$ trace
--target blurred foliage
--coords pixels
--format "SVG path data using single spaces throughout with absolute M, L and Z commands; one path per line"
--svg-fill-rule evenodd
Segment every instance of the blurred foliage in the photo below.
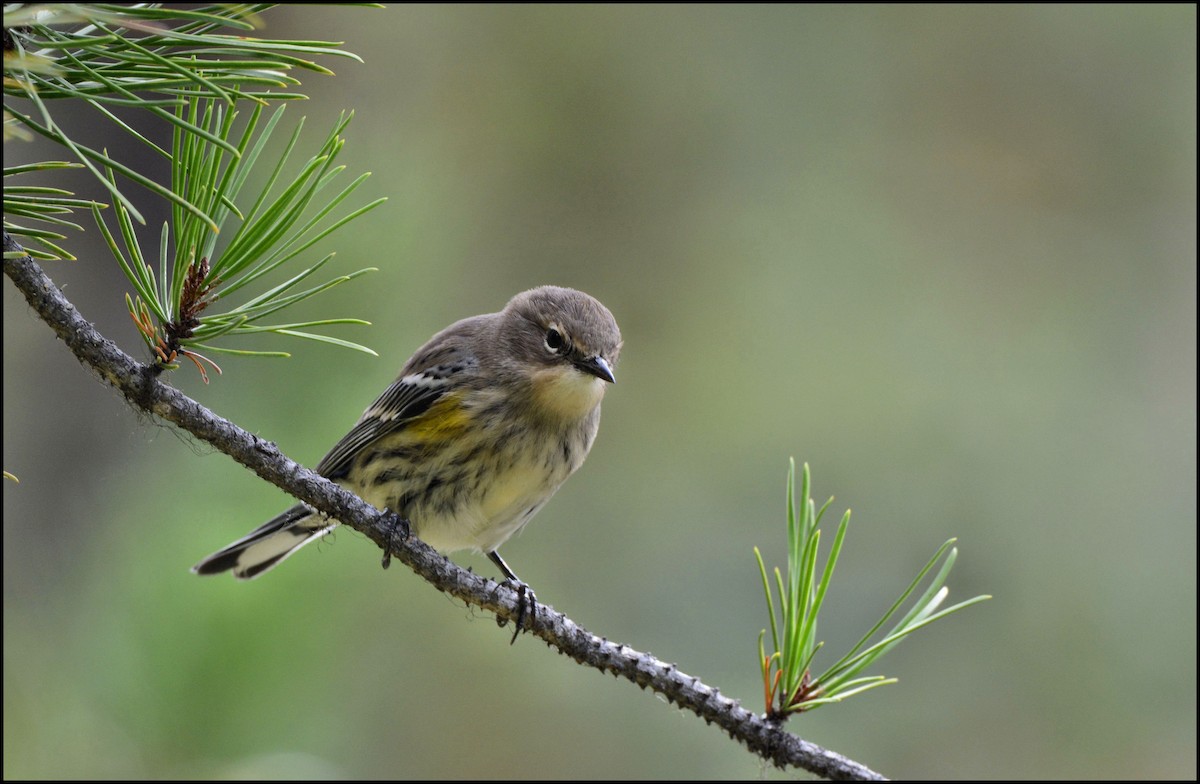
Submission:
M 763 622 L 760 578 L 747 564 L 753 545 L 777 538 L 783 460 L 802 453 L 819 479 L 812 494 L 854 498 L 855 544 L 838 559 L 839 591 L 826 597 L 821 636 L 836 649 L 851 645 L 928 555 L 929 542 L 959 537 L 955 592 L 996 594 L 985 611 L 964 613 L 888 656 L 900 686 L 791 720 L 788 728 L 896 778 L 1193 778 L 1196 773 L 1196 8 L 1188 6 L 423 6 L 361 12 L 297 5 L 268 19 L 270 36 L 342 40 L 364 59 L 313 83 L 305 114 L 324 123 L 354 108 L 344 164 L 374 171 L 362 194 L 392 198 L 338 241 L 339 258 L 380 267 L 367 287 L 334 289 L 322 309 L 350 306 L 375 326 L 351 328 L 381 359 L 313 345 L 287 363 L 239 362 L 237 384 L 175 378 L 184 390 L 310 465 L 337 439 L 422 341 L 456 318 L 499 308 L 514 291 L 545 282 L 579 287 L 614 311 L 627 341 L 593 455 L 504 556 L 540 596 L 595 632 L 651 651 L 757 708 L 762 690 L 752 647 Z M 403 570 L 379 571 L 377 549 L 347 531 L 251 584 L 190 576 L 193 561 L 282 509 L 287 500 L 236 465 L 137 416 L 81 368 L 5 286 L 5 467 L 22 481 L 4 484 L 5 775 L 9 777 L 756 777 L 758 763 L 717 731 L 624 683 L 598 677 L 525 638 L 512 647 L 490 618 L 455 605 Z M 140 341 L 123 308 L 124 279 L 110 274 L 98 246 L 47 270 L 88 317 L 128 350 Z M 84 194 L 86 178 L 66 170 L 55 183 Z M 491 575 L 485 558 L 455 559 Z

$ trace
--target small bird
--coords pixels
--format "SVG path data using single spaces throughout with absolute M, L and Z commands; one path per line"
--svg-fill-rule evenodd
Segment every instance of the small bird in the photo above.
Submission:
M 424 542 L 442 553 L 465 550 L 485 553 L 521 592 L 522 604 L 516 628 L 521 629 L 526 587 L 500 556 L 497 549 L 528 523 L 586 458 L 598 431 L 601 402 L 613 376 L 623 339 L 611 311 L 588 294 L 568 288 L 542 286 L 515 295 L 500 312 L 462 319 L 434 335 L 405 363 L 396 380 L 366 409 L 354 427 L 321 460 L 315 470 L 378 508 L 390 510 Z M 331 531 L 339 522 L 299 503 L 191 568 L 202 575 L 231 571 L 239 579 L 252 579 L 277 565 L 303 545 Z

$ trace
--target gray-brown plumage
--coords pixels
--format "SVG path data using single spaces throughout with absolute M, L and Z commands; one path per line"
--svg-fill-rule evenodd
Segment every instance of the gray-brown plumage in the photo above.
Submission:
M 376 507 L 390 509 L 411 525 L 413 533 L 442 553 L 466 549 L 487 553 L 511 580 L 517 578 L 498 555 L 498 548 L 529 521 L 586 458 L 598 430 L 601 401 L 608 383 L 615 381 L 614 370 L 622 344 L 619 328 L 608 309 L 584 292 L 546 285 L 514 296 L 502 311 L 464 319 L 437 333 L 408 360 L 398 376 L 315 468 Z M 335 528 L 338 523 L 298 504 L 193 567 L 198 575 L 230 571 L 246 580 L 267 571 L 305 544 Z

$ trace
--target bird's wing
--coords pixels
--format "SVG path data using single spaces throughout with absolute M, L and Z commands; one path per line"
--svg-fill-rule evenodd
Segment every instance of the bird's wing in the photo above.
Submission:
M 379 438 L 404 427 L 426 411 L 449 390 L 461 386 L 464 375 L 471 375 L 477 365 L 474 358 L 462 350 L 447 351 L 439 351 L 438 362 L 417 370 L 411 360 L 402 373 L 363 414 L 358 422 L 321 460 L 316 469 L 319 474 L 332 479 L 341 478 L 350 468 L 359 452 Z

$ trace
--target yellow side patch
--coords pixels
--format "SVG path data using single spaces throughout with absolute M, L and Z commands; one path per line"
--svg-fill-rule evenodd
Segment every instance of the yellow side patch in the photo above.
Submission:
M 405 429 L 409 433 L 417 440 L 435 442 L 442 439 L 449 439 L 460 435 L 470 425 L 471 417 L 461 404 L 462 394 L 447 394 L 433 405 L 424 413 L 411 422 Z

